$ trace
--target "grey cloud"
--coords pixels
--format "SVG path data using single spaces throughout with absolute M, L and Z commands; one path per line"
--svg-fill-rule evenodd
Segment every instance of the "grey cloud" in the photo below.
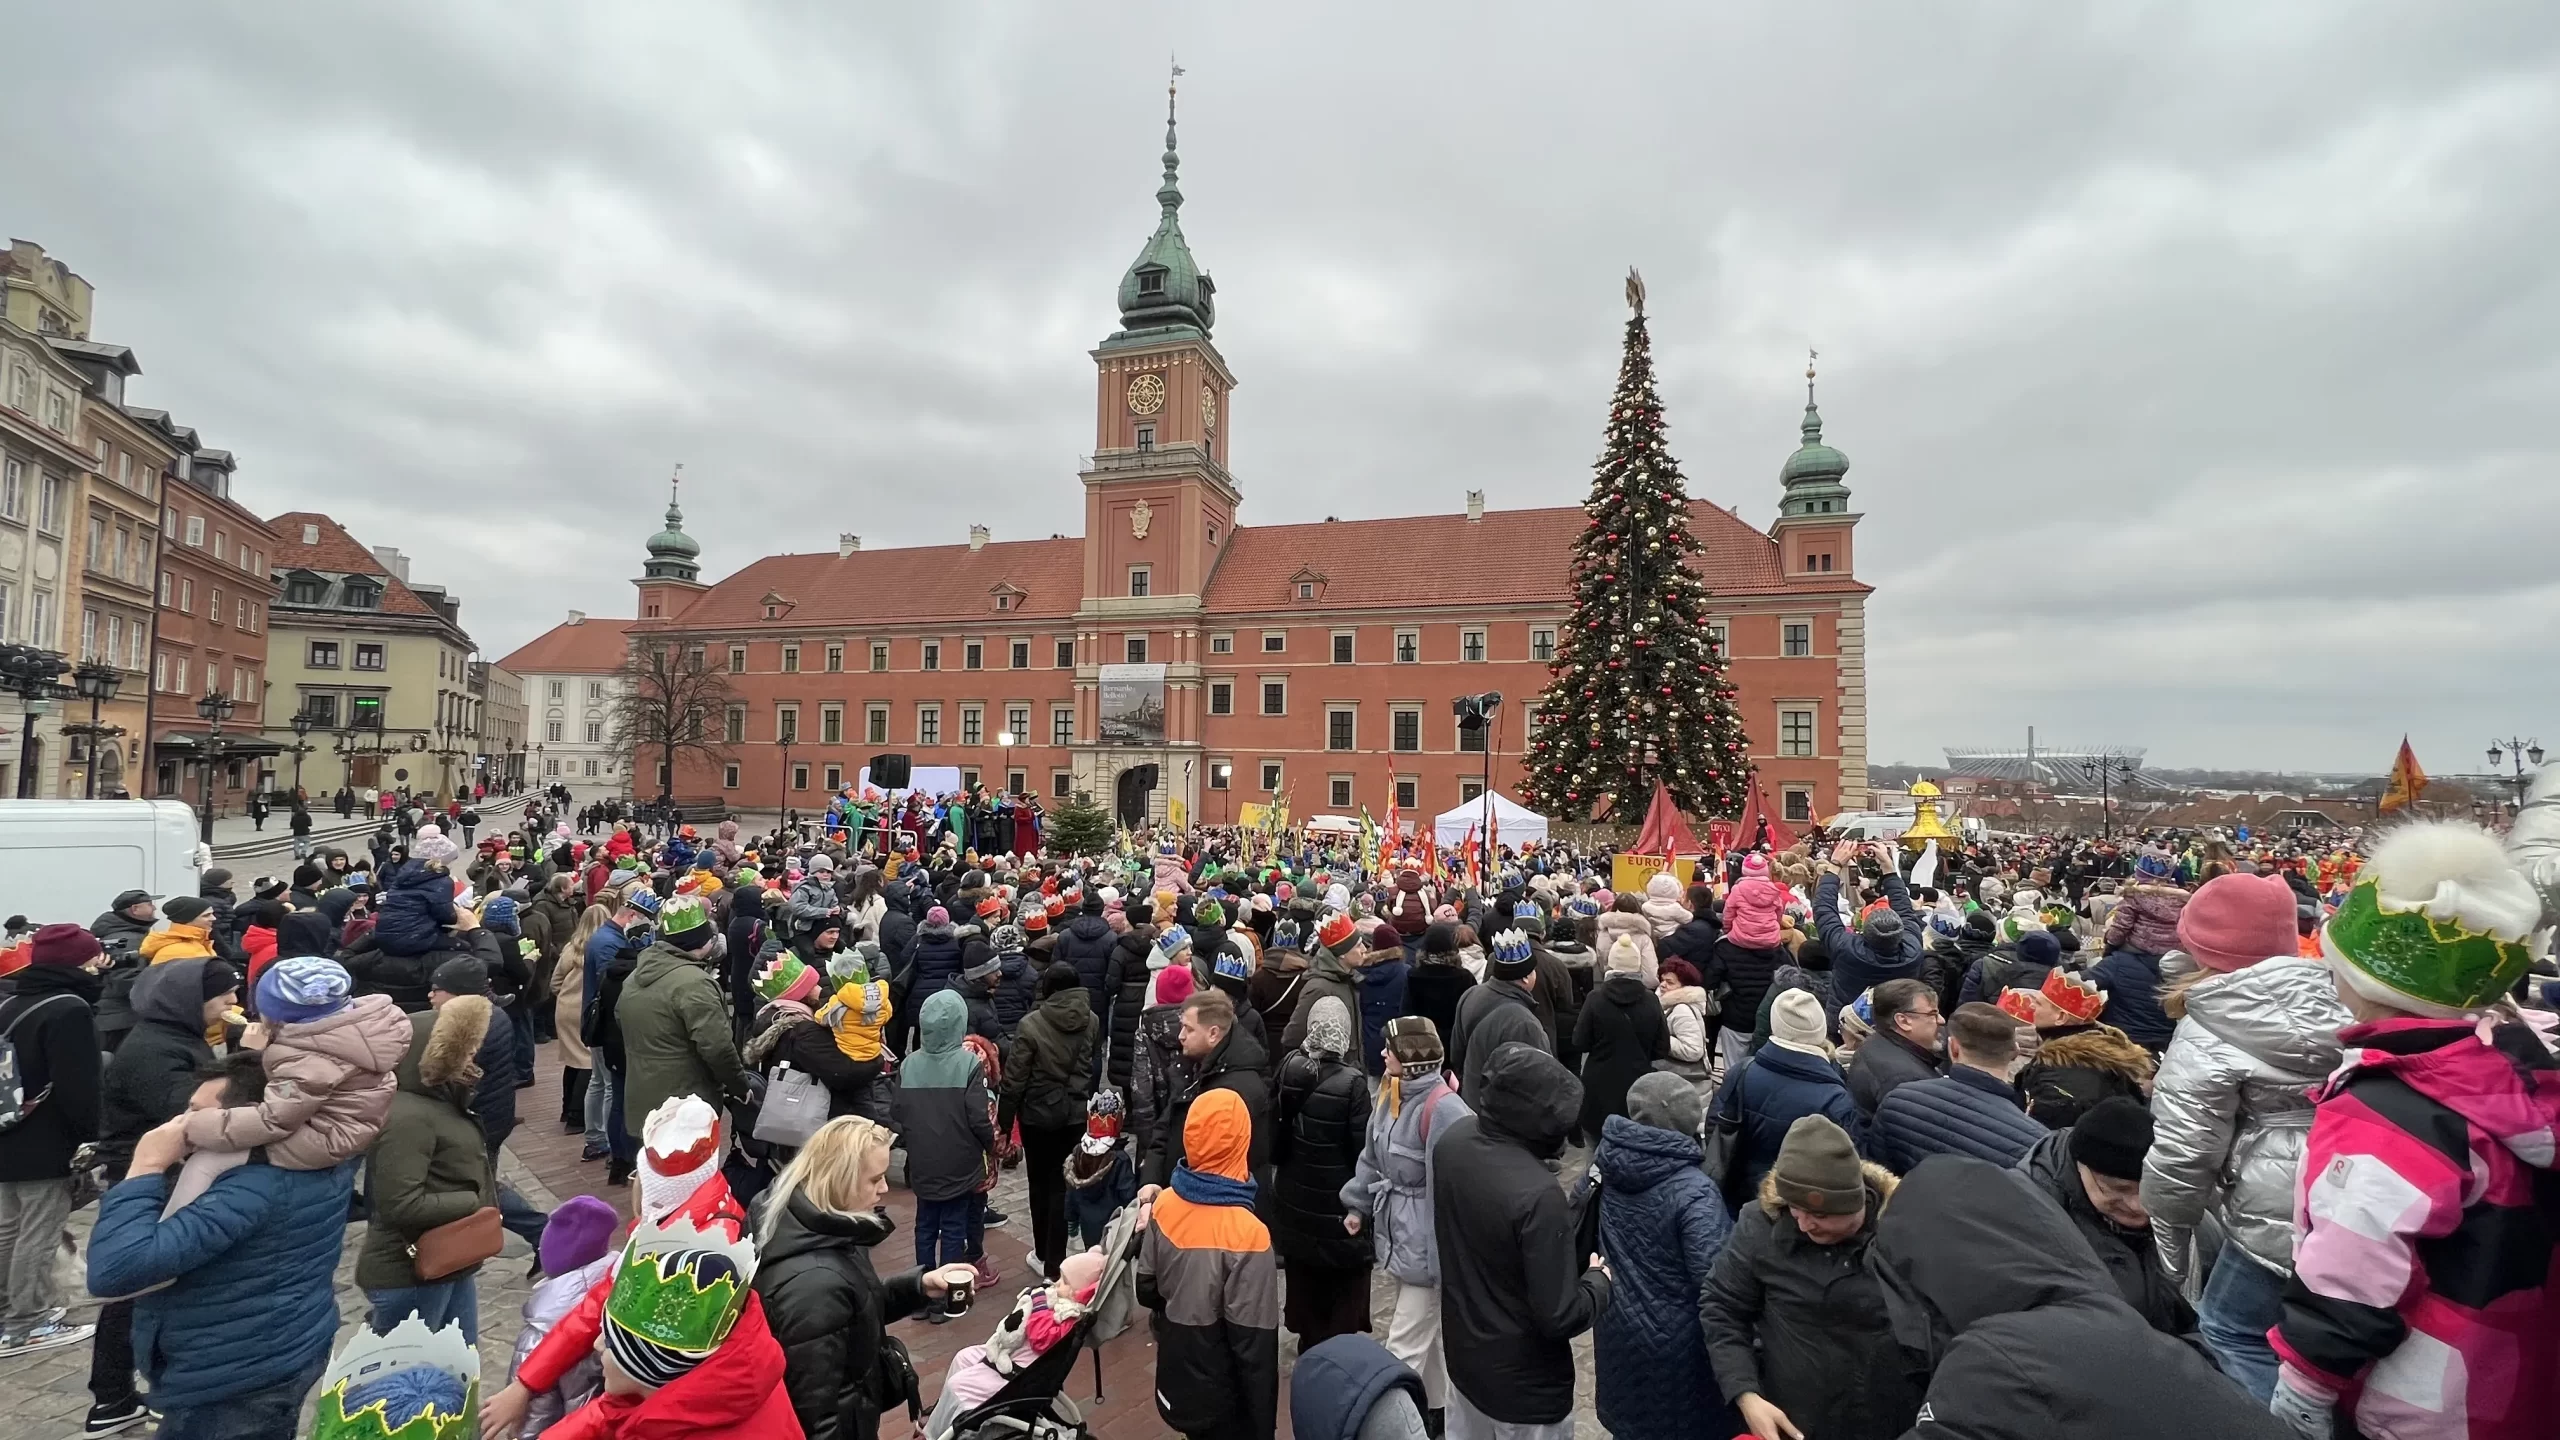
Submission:
M 882 545 L 1077 529 L 1076 456 L 1090 445 L 1087 349 L 1112 327 L 1112 286 L 1152 224 L 1166 49 L 1184 59 L 1184 227 L 1221 284 L 1220 344 L 1244 381 L 1232 412 L 1249 522 L 1446 507 L 1479 486 L 1499 505 L 1571 504 L 1583 494 L 1617 357 L 1623 266 L 1645 268 L 1674 442 L 1694 490 L 1765 524 L 1799 417 L 1802 351 L 1823 349 L 1822 407 L 1864 511 L 1859 572 L 1874 584 L 1873 731 L 1879 760 L 2040 731 L 2147 745 L 2163 762 L 2378 768 L 2404 729 L 2444 765 L 2553 710 L 2552 470 L 2560 448 L 2560 290 L 2541 240 L 2560 226 L 2560 16 L 2537 4 L 1807 8 L 1723 15 L 1687 5 L 1132 7 L 466 4 L 305 7 L 163 3 L 35 11 L 12 28 L 58 62 L 22 70 L 0 102 L 15 148 L 0 224 L 45 244 L 101 286 L 101 332 L 142 354 L 137 392 L 238 453 L 253 504 L 327 509 L 462 595 L 475 636 L 501 654 L 568 607 L 619 611 L 674 460 L 687 463 L 689 521 L 716 572 L 844 528 Z

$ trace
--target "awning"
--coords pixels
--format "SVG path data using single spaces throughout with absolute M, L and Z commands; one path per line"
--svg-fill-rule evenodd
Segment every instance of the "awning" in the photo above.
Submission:
M 225 733 L 221 738 L 220 755 L 224 757 L 257 757 L 281 754 L 289 748 L 279 742 L 263 738 L 253 732 L 239 734 Z M 206 750 L 208 732 L 167 731 L 160 734 L 153 742 L 155 749 L 176 756 L 193 756 Z

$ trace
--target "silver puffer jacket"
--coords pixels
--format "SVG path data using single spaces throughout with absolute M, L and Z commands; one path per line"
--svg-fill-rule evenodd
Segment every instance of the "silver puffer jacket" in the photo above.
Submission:
M 2152 1101 L 2156 1137 L 2144 1165 L 2141 1193 L 2152 1219 L 2158 1253 L 2172 1281 L 2189 1288 L 2193 1228 L 2208 1213 L 2253 1256 L 2289 1273 L 2292 1261 L 2295 1181 L 2314 1111 L 2305 1093 L 2340 1064 L 2339 1029 L 2351 1022 L 2327 966 L 2278 957 L 2237 972 L 2204 979 L 2184 992 L 2185 1013 L 2159 1066 Z
M 2554 763 L 2541 770 L 2509 833 L 2507 844 L 2509 856 L 2543 896 L 2545 924 L 2560 924 L 2560 763 Z

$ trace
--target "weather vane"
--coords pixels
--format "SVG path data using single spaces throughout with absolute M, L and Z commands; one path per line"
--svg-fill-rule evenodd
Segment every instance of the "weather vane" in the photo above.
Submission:
M 671 480 L 671 504 L 676 503 L 679 495 L 683 466 L 683 462 L 678 462 L 674 465 Z

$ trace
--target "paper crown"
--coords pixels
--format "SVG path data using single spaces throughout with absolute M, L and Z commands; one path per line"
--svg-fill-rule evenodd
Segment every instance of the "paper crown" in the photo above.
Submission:
M 1191 945 L 1191 938 L 1187 930 L 1179 925 L 1168 924 L 1157 935 L 1154 947 L 1157 956 L 1169 962 L 1172 957 L 1188 950 Z
M 2377 845 L 2321 933 L 2323 953 L 2366 998 L 2411 1012 L 2442 1017 L 2462 1014 L 2490 1004 L 2530 968 L 2542 919 L 2541 897 L 2493 836 L 2475 826 L 2438 822 L 2400 826 Z
M 839 951 L 830 955 L 826 962 L 826 974 L 828 979 L 838 984 L 865 984 L 869 978 L 868 961 L 858 948 L 850 951 Z
M 2057 967 L 2047 973 L 2040 993 L 2073 1020 L 2082 1023 L 2094 1022 L 2103 1011 L 2107 998 L 2106 992 L 2084 977 Z
M 804 1000 L 818 989 L 819 974 L 790 950 L 779 951 L 759 974 L 756 981 L 757 992 L 766 1000 Z
M 1531 959 L 1533 954 L 1531 942 L 1525 933 L 1516 929 L 1506 929 L 1495 934 L 1492 943 L 1492 959 L 1497 962 L 1513 964 L 1525 963 Z
M 432 1331 L 414 1314 L 383 1335 L 361 1326 L 324 1371 L 310 1433 L 311 1440 L 477 1440 L 480 1363 L 459 1322 Z
M 709 927 L 711 922 L 703 902 L 692 894 L 678 894 L 664 901 L 658 913 L 661 932 L 669 936 L 684 934 Z
M 1317 931 L 1318 941 L 1328 949 L 1337 949 L 1352 939 L 1356 926 L 1348 914 L 1335 910 L 1325 916 Z
M 674 1376 L 648 1373 L 670 1363 L 677 1373 L 717 1348 L 727 1337 L 744 1306 L 757 1270 L 757 1253 L 735 1212 L 716 1212 L 705 1218 L 689 1206 L 633 1230 L 604 1306 L 612 1352 L 636 1377 L 657 1385 Z
M 1223 926 L 1226 921 L 1226 914 L 1223 905 L 1215 899 L 1202 900 L 1194 909 L 1195 923 L 1206 926 Z
M 1302 933 L 1300 926 L 1293 920 L 1279 920 L 1273 927 L 1271 946 L 1274 950 L 1287 950 L 1294 951 L 1300 948 Z

